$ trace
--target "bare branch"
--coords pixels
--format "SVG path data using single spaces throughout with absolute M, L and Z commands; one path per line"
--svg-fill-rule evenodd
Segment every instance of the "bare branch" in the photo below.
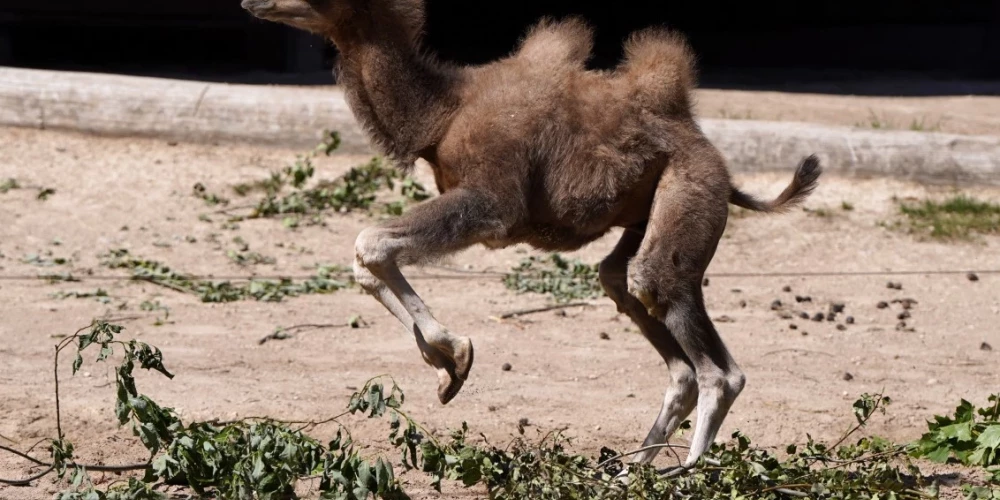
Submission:
M 574 302 L 576 303 L 560 304 L 543 307 L 518 310 L 513 311 L 500 315 L 498 319 L 510 319 L 516 317 L 532 314 L 576 307 L 582 307 L 591 306 L 591 303 L 583 302 Z

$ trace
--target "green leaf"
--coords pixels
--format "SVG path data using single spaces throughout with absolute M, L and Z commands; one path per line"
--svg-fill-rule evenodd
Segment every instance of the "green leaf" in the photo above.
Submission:
M 1000 485 L 1000 467 L 995 467 L 997 468 L 992 468 L 987 471 L 989 475 L 988 481 L 994 484 Z
M 117 390 L 115 412 L 119 421 L 119 425 L 123 425 L 128 422 L 131 411 L 131 407 L 129 403 L 129 395 L 127 394 L 125 386 L 119 381 L 117 384 Z
M 941 463 L 946 463 L 950 455 L 950 448 L 942 446 L 923 454 L 924 457 L 934 462 Z
M 939 428 L 939 431 L 943 437 L 950 439 L 955 439 L 959 441 L 967 441 L 972 439 L 972 421 L 964 421 Z
M 138 436 L 145 447 L 149 450 L 154 452 L 159 449 L 159 444 L 158 435 L 152 425 L 148 424 L 142 424 L 137 426 Z
M 95 342 L 96 335 L 92 330 L 92 334 L 82 335 L 79 338 L 79 344 L 78 351 L 81 351 L 85 349 L 90 345 Z
M 980 447 L 997 449 L 1000 448 L 1000 424 L 994 424 L 986 427 L 977 438 L 976 441 Z
M 376 461 L 375 468 L 377 488 L 377 492 L 382 493 L 387 491 L 389 485 L 393 479 L 393 473 L 390 465 L 380 457 Z

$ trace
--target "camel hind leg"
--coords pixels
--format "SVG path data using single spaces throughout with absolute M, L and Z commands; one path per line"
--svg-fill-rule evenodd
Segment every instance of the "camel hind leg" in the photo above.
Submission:
M 692 466 L 711 445 L 733 403 L 744 387 L 745 378 L 722 341 L 705 308 L 702 287 L 703 276 L 715 252 L 726 223 L 729 189 L 728 176 L 712 176 L 712 167 L 721 165 L 721 161 L 698 169 L 695 175 L 680 168 L 669 167 L 664 173 L 658 184 L 645 236 L 635 258 L 629 262 L 627 280 L 629 293 L 639 299 L 654 318 L 663 323 L 693 367 L 697 388 L 697 422 L 686 466 Z
M 697 386 L 694 367 L 663 322 L 651 316 L 640 301 L 628 293 L 626 275 L 628 261 L 637 253 L 645 232 L 637 228 L 630 228 L 624 232 L 614 250 L 600 263 L 599 274 L 601 283 L 608 296 L 615 302 L 620 312 L 628 315 L 665 361 L 669 374 L 669 385 L 665 392 L 660 412 L 643 443 L 643 447 L 664 444 L 694 408 L 697 396 Z M 661 449 L 654 447 L 636 454 L 632 462 L 649 464 Z

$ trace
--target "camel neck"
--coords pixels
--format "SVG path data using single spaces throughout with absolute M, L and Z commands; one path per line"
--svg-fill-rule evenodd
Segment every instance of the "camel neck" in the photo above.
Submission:
M 415 46 L 401 41 L 398 37 L 374 37 L 345 45 L 342 49 L 338 81 L 344 87 L 349 104 L 356 117 L 368 133 L 375 146 L 405 169 L 410 167 L 422 151 L 435 145 L 443 135 L 447 122 L 458 102 L 456 89 L 458 72 L 420 54 Z

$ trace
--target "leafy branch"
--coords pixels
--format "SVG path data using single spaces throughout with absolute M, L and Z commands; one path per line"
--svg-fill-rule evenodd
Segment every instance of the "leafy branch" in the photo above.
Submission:
M 174 377 L 163 365 L 162 352 L 138 340 L 118 340 L 124 327 L 97 320 L 90 327 L 83 328 L 57 345 L 54 360 L 55 372 L 57 437 L 50 442 L 51 463 L 6 447 L 2 448 L 47 469 L 22 480 L 5 480 L 8 484 L 23 485 L 54 472 L 61 479 L 71 472 L 70 489 L 57 495 L 58 500 L 110 500 L 166 498 L 155 489 L 164 484 L 183 484 L 200 495 L 212 494 L 224 498 L 284 498 L 292 493 L 295 483 L 302 478 L 317 476 L 325 498 L 361 499 L 372 495 L 387 499 L 407 498 L 396 480 L 389 462 L 381 458 L 371 461 L 362 459 L 349 436 L 338 431 L 336 438 L 325 445 L 302 433 L 304 429 L 339 419 L 348 414 L 365 413 L 374 418 L 402 404 L 402 392 L 394 383 L 388 397 L 383 397 L 383 386 L 374 378 L 362 390 L 366 397 L 356 395 L 345 413 L 322 422 L 306 422 L 299 430 L 288 427 L 295 422 L 251 418 L 230 422 L 197 422 L 185 425 L 171 408 L 163 407 L 138 391 L 133 373 L 136 367 L 156 371 L 170 378 Z M 72 366 L 74 374 L 82 367 L 84 350 L 99 346 L 96 362 L 107 362 L 120 348 L 122 360 L 116 369 L 116 394 L 115 413 L 120 425 L 128 425 L 150 453 L 150 462 L 116 467 L 84 465 L 74 461 L 74 445 L 65 439 L 61 423 L 58 370 L 60 353 L 75 342 L 77 350 Z M 104 491 L 97 490 L 89 478 L 88 471 L 116 471 L 145 470 L 143 479 L 130 478 Z M 416 432 L 414 425 L 408 423 L 407 432 Z
M 390 215 L 401 215 L 407 202 L 418 202 L 431 197 L 426 189 L 412 177 L 405 177 L 396 170 L 386 165 L 381 158 L 375 157 L 366 164 L 352 168 L 338 179 L 314 181 L 316 168 L 313 160 L 320 155 L 329 156 L 340 146 L 340 138 L 336 132 L 331 132 L 314 150 L 299 156 L 293 164 L 272 173 L 268 178 L 249 183 L 239 184 L 232 188 L 240 196 L 246 196 L 254 192 L 263 192 L 263 197 L 255 203 L 222 209 L 220 212 L 232 214 L 241 210 L 250 212 L 231 216 L 230 222 L 253 219 L 282 217 L 288 227 L 298 226 L 300 217 L 330 211 L 345 213 L 356 211 L 371 211 L 381 193 L 396 191 L 397 183 L 402 201 L 395 201 L 383 204 L 383 213 Z M 213 204 L 219 204 L 220 196 L 206 195 L 203 187 L 196 194 Z
M 559 430 L 548 432 L 534 443 L 520 436 L 504 446 L 473 442 L 467 423 L 452 432 L 447 440 L 439 440 L 404 411 L 405 394 L 389 376 L 373 377 L 352 395 L 343 413 L 318 421 L 284 421 L 266 417 L 252 417 L 227 422 L 217 421 L 184 423 L 172 409 L 160 405 L 138 391 L 133 371 L 138 367 L 172 377 L 159 350 L 138 340 L 121 340 L 123 327 L 98 320 L 56 345 L 55 374 L 57 437 L 50 442 L 51 460 L 47 461 L 4 447 L 0 447 L 46 469 L 14 484 L 25 484 L 51 473 L 70 478 L 70 488 L 56 496 L 61 500 L 114 500 L 164 498 L 159 488 L 168 484 L 185 486 L 200 497 L 273 499 L 292 497 L 297 482 L 315 480 L 322 498 L 355 499 L 407 499 L 390 460 L 382 456 L 362 457 L 343 420 L 349 416 L 389 419 L 388 444 L 397 451 L 402 470 L 419 470 L 430 476 L 432 486 L 440 490 L 443 480 L 485 488 L 489 497 L 502 500 L 658 498 L 675 499 L 725 499 L 738 498 L 776 500 L 794 497 L 853 500 L 876 498 L 916 499 L 937 497 L 935 485 L 926 483 L 898 445 L 873 436 L 847 442 L 877 414 L 883 413 L 890 400 L 880 394 L 863 396 L 853 405 L 857 423 L 829 447 L 810 438 L 804 446 L 787 446 L 784 458 L 754 446 L 744 434 L 734 433 L 730 442 L 714 445 L 693 469 L 675 468 L 666 473 L 647 466 L 630 465 L 626 471 L 623 459 L 641 450 L 623 453 L 605 448 L 597 459 L 569 452 L 571 442 Z M 128 426 L 151 455 L 149 462 L 119 466 L 87 466 L 74 460 L 75 447 L 66 439 L 61 425 L 58 373 L 60 351 L 75 344 L 74 373 L 83 365 L 86 352 L 97 350 L 97 363 L 121 356 L 115 372 L 116 397 L 115 414 L 121 426 Z M 88 473 L 103 470 L 144 470 L 143 478 L 130 477 L 98 491 Z M 998 412 L 995 397 L 990 407 L 980 410 L 972 428 L 983 424 L 977 438 L 991 429 Z M 339 426 L 334 439 L 324 444 L 304 433 L 325 423 Z
M 933 421 L 928 421 L 928 431 L 908 447 L 913 456 L 926 458 L 939 463 L 954 461 L 965 465 L 985 468 L 988 475 L 988 481 L 995 486 L 990 488 L 965 485 L 963 488 L 969 498 L 1000 499 L 1000 394 L 993 394 L 988 397 L 988 405 L 978 409 L 971 403 L 963 399 L 956 408 L 952 416 L 935 415 Z
M 251 299 L 266 302 L 279 302 L 286 298 L 309 294 L 331 293 L 350 286 L 354 283 L 347 270 L 336 266 L 319 266 L 316 275 L 306 280 L 297 281 L 285 278 L 277 280 L 252 279 L 244 283 L 235 283 L 228 281 L 216 281 L 197 279 L 186 274 L 177 272 L 160 262 L 132 256 L 127 249 L 115 249 L 102 256 L 104 265 L 113 269 L 126 269 L 131 271 L 133 280 L 149 282 L 178 292 L 196 295 L 204 302 L 229 302 Z

